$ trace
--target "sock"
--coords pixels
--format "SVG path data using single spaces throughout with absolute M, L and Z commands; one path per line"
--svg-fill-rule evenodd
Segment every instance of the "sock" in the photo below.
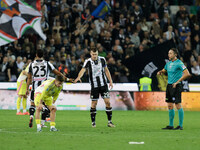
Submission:
M 178 108 L 179 121 L 179 126 L 182 127 L 183 127 L 183 123 L 184 113 L 183 108 L 179 109 Z
M 34 116 L 35 108 L 34 106 L 30 106 L 29 110 L 30 116 L 31 117 L 33 117 Z
M 23 113 L 26 113 L 26 109 L 23 109 Z
M 45 121 L 46 120 L 41 120 L 41 124 L 44 125 Z
M 41 114 L 42 112 L 41 119 L 42 120 L 46 120 L 46 112 L 42 110 Z
M 50 129 L 55 128 L 56 123 L 54 122 L 50 122 L 50 126 L 52 128 Z
M 37 124 L 37 129 L 40 129 L 41 127 L 41 125 L 39 124 Z
M 111 122 L 112 116 L 112 107 L 108 108 L 110 107 L 106 107 L 106 112 L 108 120 L 108 122 Z
M 92 108 L 90 109 L 91 121 L 94 122 L 95 122 L 96 112 L 96 108 Z
M 17 99 L 17 110 L 20 110 L 21 98 L 19 96 Z
M 24 96 L 22 101 L 23 109 L 24 110 L 26 110 L 26 100 L 27 100 Z
M 41 124 L 41 120 L 40 119 L 36 119 L 36 124 L 39 125 Z
M 169 109 L 169 126 L 174 126 L 174 119 L 175 113 L 174 109 Z
M 21 112 L 20 111 L 20 109 L 17 109 L 17 113 Z

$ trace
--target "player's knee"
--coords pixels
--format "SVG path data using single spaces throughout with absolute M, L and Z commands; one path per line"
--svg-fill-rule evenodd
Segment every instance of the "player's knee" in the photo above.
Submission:
M 37 111 L 41 111 L 43 109 L 39 107 L 36 107 L 36 108 Z
M 173 109 L 173 107 L 174 106 L 170 105 L 168 107 L 169 110 Z
M 110 107 L 110 101 L 105 101 L 105 103 L 106 107 Z
M 54 106 L 52 106 L 50 110 L 52 112 L 56 112 L 57 110 L 58 109 Z
M 181 109 L 182 108 L 181 104 L 177 103 L 179 104 L 175 104 L 177 109 Z
M 96 108 L 97 102 L 98 101 L 92 101 L 91 107 L 94 108 Z

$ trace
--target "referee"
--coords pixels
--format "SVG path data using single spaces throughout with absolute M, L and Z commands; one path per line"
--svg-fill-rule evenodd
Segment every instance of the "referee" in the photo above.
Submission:
M 166 101 L 168 105 L 169 113 L 169 125 L 161 129 L 174 130 L 183 130 L 183 124 L 184 112 L 181 103 L 181 98 L 182 86 L 181 82 L 191 76 L 188 70 L 185 66 L 182 61 L 177 58 L 178 54 L 178 49 L 174 48 L 171 48 L 168 53 L 169 61 L 165 66 L 164 69 L 161 70 L 157 72 L 158 75 L 162 75 L 163 73 L 167 73 L 168 75 L 168 83 L 166 91 Z M 179 119 L 179 124 L 175 129 L 174 126 L 174 118 L 175 114 L 174 107 L 174 102 L 178 111 Z

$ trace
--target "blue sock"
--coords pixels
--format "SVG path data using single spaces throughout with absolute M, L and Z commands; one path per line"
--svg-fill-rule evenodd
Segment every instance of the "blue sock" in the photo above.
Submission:
M 182 108 L 178 110 L 179 120 L 179 126 L 182 127 L 183 127 L 183 123 L 184 113 L 183 108 Z
M 174 119 L 175 113 L 174 109 L 169 109 L 169 126 L 174 126 Z

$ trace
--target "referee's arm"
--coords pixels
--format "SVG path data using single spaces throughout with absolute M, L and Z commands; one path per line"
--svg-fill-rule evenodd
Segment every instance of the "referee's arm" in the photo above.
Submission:
M 183 72 L 183 75 L 182 76 L 177 82 L 173 84 L 173 88 L 175 88 L 178 83 L 190 77 L 191 76 L 188 70 L 189 69 L 185 69 Z

